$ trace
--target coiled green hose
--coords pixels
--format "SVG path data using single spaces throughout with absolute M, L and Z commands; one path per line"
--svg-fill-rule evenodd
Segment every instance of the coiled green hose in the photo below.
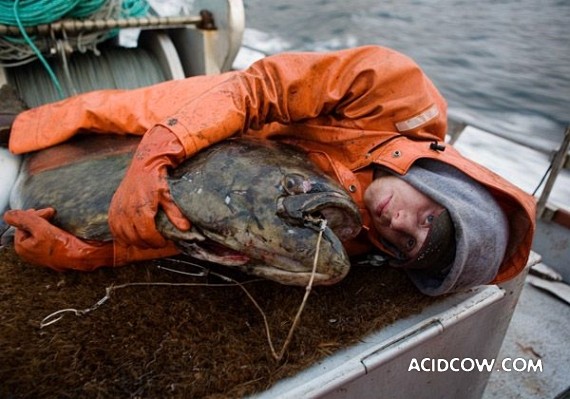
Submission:
M 57 21 L 64 18 L 77 19 L 83 19 L 90 16 L 105 6 L 110 0 L 15 0 L 0 0 L 0 24 L 17 26 L 21 25 L 25 27 L 47 24 Z M 139 17 L 147 14 L 149 6 L 145 0 L 124 0 L 121 2 L 122 10 L 121 15 L 115 17 Z
M 26 32 L 25 27 L 51 23 L 64 18 L 77 19 L 86 19 L 105 7 L 109 8 L 110 3 L 117 3 L 117 0 L 0 0 L 0 24 L 18 26 L 24 41 L 11 37 L 5 37 L 2 46 L 5 51 L 0 51 L 12 54 L 17 53 L 26 54 L 20 58 L 27 62 L 33 59 L 29 57 L 25 51 L 18 51 L 18 46 L 29 47 L 35 56 L 39 59 L 54 85 L 60 98 L 64 98 L 65 94 L 56 75 L 35 43 L 36 39 L 30 38 Z M 110 17 L 138 17 L 147 15 L 149 7 L 146 0 L 119 0 L 120 4 L 120 13 Z M 102 38 L 108 38 L 118 33 L 114 31 Z

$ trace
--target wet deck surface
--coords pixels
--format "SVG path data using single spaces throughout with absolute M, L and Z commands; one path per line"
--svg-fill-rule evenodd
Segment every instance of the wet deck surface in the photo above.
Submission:
M 531 285 L 526 282 L 498 357 L 499 362 L 506 358 L 522 358 L 528 361 L 542 360 L 543 372 L 493 371 L 483 399 L 500 399 L 555 398 L 570 387 L 570 305 L 556 297 Z M 489 168 L 529 193 L 533 192 L 549 165 L 549 159 L 546 155 L 469 126 L 460 137 L 455 146 L 466 156 Z M 562 274 L 568 285 L 570 272 L 570 259 L 564 259 L 566 252 L 559 248 L 560 253 L 544 253 L 557 248 L 552 241 L 554 237 L 562 243 L 567 232 L 555 231 L 553 236 L 545 236 L 547 246 L 535 241 L 533 248 L 544 260 L 551 259 L 557 262 L 547 264 Z M 549 199 L 552 204 L 569 209 L 570 205 L 570 171 L 564 169 L 559 176 Z
M 542 363 L 542 372 L 510 371 L 493 371 L 483 397 L 485 399 L 494 399 L 515 398 L 519 399 L 554 398 L 570 387 L 570 381 L 568 377 L 570 373 L 570 305 L 554 296 L 533 286 L 526 282 L 498 357 L 499 362 L 506 358 L 523 358 L 528 362 L 533 361 L 535 365 L 539 359 Z

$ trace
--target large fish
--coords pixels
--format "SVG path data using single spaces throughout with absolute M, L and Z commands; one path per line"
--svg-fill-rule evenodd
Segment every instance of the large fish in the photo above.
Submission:
M 162 234 L 176 243 L 186 255 L 241 269 L 250 274 L 293 285 L 306 285 L 311 275 L 320 231 L 323 227 L 314 284 L 334 284 L 346 275 L 351 266 L 341 242 L 354 238 L 360 230 L 361 222 L 358 208 L 338 183 L 319 170 L 298 150 L 286 144 L 265 140 L 236 138 L 215 145 L 199 153 L 173 170 L 169 179 L 170 190 L 174 200 L 193 225 L 191 232 L 182 232 L 174 228 L 162 212 L 157 215 L 157 227 Z M 32 154 L 25 161 L 11 196 L 11 209 L 21 209 L 53 207 L 58 211 L 52 223 L 83 239 L 103 241 L 113 240 L 107 222 L 108 208 L 113 194 L 125 173 L 138 139 L 116 136 L 87 136 Z M 326 218 L 326 227 L 321 223 Z

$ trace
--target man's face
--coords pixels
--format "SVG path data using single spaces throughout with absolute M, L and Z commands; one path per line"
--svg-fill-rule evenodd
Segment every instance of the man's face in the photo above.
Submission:
M 373 223 L 380 236 L 394 246 L 408 259 L 416 257 L 424 242 L 434 217 L 444 210 L 442 206 L 403 180 L 393 175 L 384 174 L 377 177 L 366 190 L 364 194 L 364 202 L 372 218 Z

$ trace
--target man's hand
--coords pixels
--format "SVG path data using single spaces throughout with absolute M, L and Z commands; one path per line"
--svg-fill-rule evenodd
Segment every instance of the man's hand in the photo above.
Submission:
M 167 245 L 167 240 L 156 230 L 155 217 L 160 206 L 175 227 L 182 231 L 186 231 L 191 227 L 190 223 L 172 200 L 167 180 L 168 168 L 175 166 L 183 160 L 185 151 L 183 146 L 175 135 L 164 127 L 158 126 L 146 133 L 137 150 L 125 177 L 116 192 L 112 200 L 109 211 L 109 225 L 116 241 L 124 245 L 132 245 L 142 248 L 160 248 Z
M 27 210 L 10 210 L 5 212 L 4 219 L 7 223 L 15 227 L 14 246 L 16 253 L 25 260 L 31 263 L 46 266 L 58 271 L 61 271 L 73 265 L 81 266 L 81 258 L 86 258 L 89 254 L 89 249 L 93 247 L 76 237 L 51 224 L 49 221 L 56 213 L 52 207 L 38 210 L 31 209 Z M 89 263 L 96 259 L 88 259 Z
M 85 241 L 53 225 L 48 221 L 55 215 L 55 211 L 52 207 L 39 210 L 9 210 L 4 215 L 4 221 L 16 228 L 14 239 L 14 247 L 17 254 L 27 262 L 51 268 L 57 271 L 71 270 L 90 271 L 103 266 L 119 266 L 142 260 L 173 256 L 180 252 L 172 242 L 159 249 L 144 249 L 133 246 L 125 246 L 112 242 L 91 242 Z

